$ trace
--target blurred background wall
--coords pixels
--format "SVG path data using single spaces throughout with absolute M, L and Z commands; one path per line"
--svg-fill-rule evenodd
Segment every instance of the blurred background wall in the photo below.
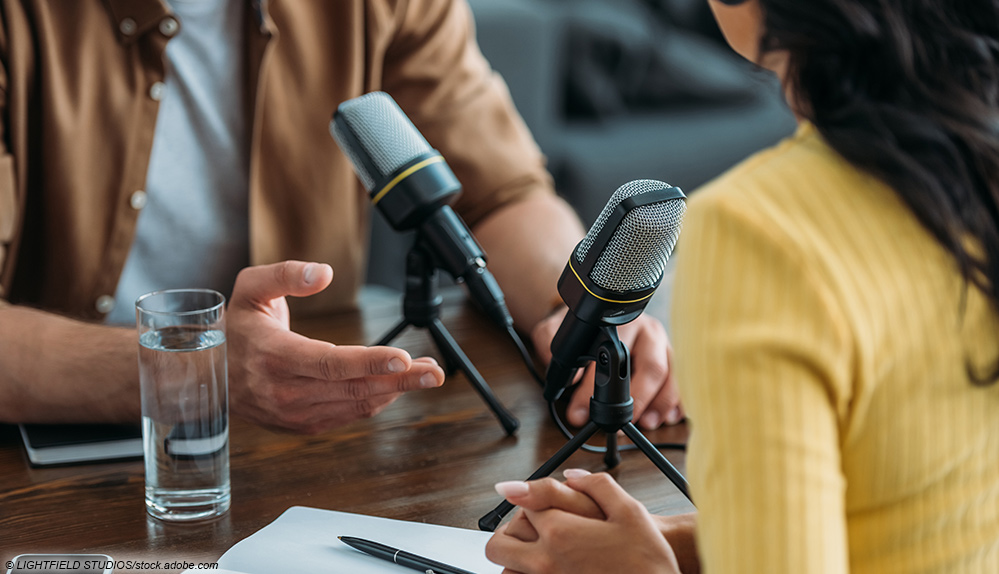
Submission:
M 688 193 L 759 149 L 770 146 L 793 131 L 795 123 L 780 95 L 776 80 L 735 55 L 719 35 L 705 0 L 468 0 L 473 10 L 480 47 L 495 70 L 505 78 L 515 103 L 547 157 L 559 193 L 575 207 L 587 229 L 615 189 L 630 180 L 645 178 L 659 179 L 681 187 Z M 369 282 L 401 289 L 403 282 L 404 258 L 412 237 L 398 235 L 373 211 Z

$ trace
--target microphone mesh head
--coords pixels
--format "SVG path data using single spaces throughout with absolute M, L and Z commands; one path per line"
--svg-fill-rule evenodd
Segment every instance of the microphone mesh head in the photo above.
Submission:
M 354 149 L 342 132 L 344 128 L 340 122 L 331 122 L 331 134 L 355 167 L 355 171 L 368 191 L 372 191 L 376 182 L 380 181 L 419 155 L 432 151 L 432 148 L 391 96 L 383 92 L 372 92 L 342 103 L 338 108 L 338 114 L 356 139 L 361 149 Z M 366 154 L 374 165 L 378 173 L 369 173 L 364 163 L 359 160 L 359 154 Z
M 650 288 L 659 281 L 671 252 L 679 236 L 686 202 L 678 198 L 635 208 L 624 217 L 599 255 L 589 275 L 594 284 L 609 291 L 624 292 Z M 653 180 L 636 180 L 621 186 L 612 196 L 585 237 L 580 243 L 574 253 L 577 263 L 582 263 L 612 213 L 623 200 L 646 193 L 671 187 L 664 182 Z

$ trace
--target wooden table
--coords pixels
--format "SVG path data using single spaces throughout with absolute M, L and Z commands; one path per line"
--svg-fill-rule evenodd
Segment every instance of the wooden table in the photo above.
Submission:
M 233 418 L 231 428 L 232 509 L 223 517 L 207 524 L 169 525 L 148 517 L 143 504 L 143 468 L 141 460 L 54 468 L 29 468 L 15 426 L 0 425 L 0 563 L 22 553 L 104 553 L 121 560 L 183 560 L 193 563 L 214 561 L 232 545 L 266 525 L 292 505 L 307 506 L 475 529 L 478 518 L 501 501 L 491 486 L 499 480 L 524 479 L 566 442 L 550 419 L 538 386 L 532 381 L 508 339 L 461 300 L 460 291 L 449 296 L 441 315 L 445 324 L 505 405 L 520 419 L 521 427 L 515 437 L 508 437 L 461 374 L 450 376 L 442 388 L 407 394 L 377 416 L 319 436 L 302 436 L 274 433 Z M 376 340 L 399 319 L 399 299 L 369 296 L 358 312 L 295 322 L 294 329 L 309 336 L 342 344 L 364 344 Z M 628 451 L 612 474 L 654 513 L 671 514 L 690 511 L 692 506 L 641 453 Z M 395 343 L 415 355 L 437 354 L 426 332 L 409 328 Z M 601 455 L 579 451 L 566 464 L 595 471 L 603 470 Z M 647 434 L 655 442 L 685 442 L 688 430 L 682 425 Z M 684 472 L 684 452 L 665 451 L 667 457 Z

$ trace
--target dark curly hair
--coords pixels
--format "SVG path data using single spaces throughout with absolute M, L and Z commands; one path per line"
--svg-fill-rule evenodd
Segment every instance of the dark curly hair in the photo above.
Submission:
M 930 233 L 952 254 L 964 279 L 985 294 L 995 309 L 999 309 L 999 0 L 759 0 L 763 9 L 765 32 L 761 42 L 761 54 L 784 51 L 789 57 L 787 80 L 795 101 L 791 102 L 800 115 L 813 122 L 828 144 L 848 161 L 890 185 Z M 968 366 L 968 375 L 977 385 L 999 381 L 999 361 L 989 366 Z

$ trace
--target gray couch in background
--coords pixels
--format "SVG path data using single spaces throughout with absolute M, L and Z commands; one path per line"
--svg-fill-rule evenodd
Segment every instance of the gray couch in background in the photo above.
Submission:
M 755 151 L 775 143 L 795 128 L 774 80 L 742 60 L 715 39 L 664 20 L 650 7 L 672 1 L 688 6 L 685 0 L 468 0 L 475 16 L 478 40 L 484 55 L 507 82 L 514 101 L 548 159 L 558 192 L 574 206 L 587 228 L 616 188 L 633 179 L 654 178 L 682 187 L 688 193 Z M 412 238 L 393 232 L 374 211 L 368 282 L 398 288 L 403 285 L 404 257 Z

